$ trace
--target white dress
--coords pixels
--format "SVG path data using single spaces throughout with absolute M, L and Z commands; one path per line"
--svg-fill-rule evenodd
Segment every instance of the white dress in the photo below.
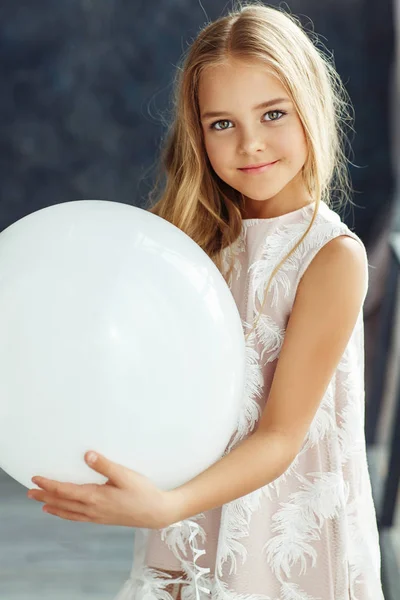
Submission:
M 184 600 L 364 600 L 384 600 L 381 585 L 379 539 L 367 462 L 364 429 L 364 346 L 363 313 L 362 308 L 351 337 L 325 393 L 300 451 L 288 470 L 273 482 L 243 497 L 162 530 L 135 530 L 134 558 L 131 576 L 115 600 L 171 600 L 171 596 Z M 242 411 L 225 454 L 251 434 L 263 410 L 271 385 L 299 281 L 315 255 L 327 242 L 340 235 L 354 237 L 364 247 L 361 241 L 326 204 L 321 203 L 316 220 L 306 238 L 275 275 L 257 330 L 247 340 L 247 378 Z M 235 265 L 229 284 L 241 316 L 245 334 L 253 320 L 272 270 L 298 241 L 310 222 L 315 204 L 274 218 L 244 220 L 240 237 L 232 246 L 224 251 L 224 274 L 233 251 Z M 367 254 L 364 265 L 368 273 Z

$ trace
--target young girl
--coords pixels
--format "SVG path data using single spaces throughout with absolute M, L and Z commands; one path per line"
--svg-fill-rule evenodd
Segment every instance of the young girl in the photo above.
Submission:
M 239 600 L 382 600 L 379 541 L 366 457 L 364 426 L 363 302 L 367 291 L 368 265 L 363 244 L 330 207 L 332 191 L 342 206 L 349 189 L 344 151 L 344 125 L 350 116 L 346 93 L 329 59 L 313 44 L 296 19 L 276 9 L 253 3 L 241 7 L 205 27 L 191 46 L 178 76 L 174 118 L 165 148 L 166 187 L 152 211 L 182 229 L 204 249 L 225 275 L 242 317 L 247 345 L 248 376 L 243 408 L 236 430 L 225 455 L 259 432 L 274 432 L 281 443 L 264 440 L 247 448 L 247 454 L 235 450 L 219 475 L 226 480 L 224 504 L 161 530 L 137 530 L 132 576 L 117 600 L 159 600 L 203 598 Z M 193 558 L 189 545 L 193 522 L 198 524 L 200 552 Z M 199 486 L 198 507 L 208 504 Z
M 105 514 L 95 522 L 136 523 L 135 548 L 132 574 L 117 600 L 181 600 L 383 600 L 380 578 L 380 548 L 365 448 L 364 421 L 363 305 L 368 285 L 368 265 L 364 245 L 331 208 L 333 195 L 343 204 L 350 189 L 344 152 L 344 126 L 349 118 L 347 95 L 330 61 L 316 46 L 293 17 L 259 3 L 243 6 L 205 27 L 193 43 L 178 74 L 175 115 L 165 146 L 166 187 L 151 210 L 191 236 L 217 264 L 229 285 L 241 315 L 247 345 L 247 383 L 237 427 L 221 459 L 197 477 L 172 492 L 174 516 L 149 526 L 152 511 L 161 513 L 164 502 L 154 489 L 114 465 L 101 472 L 114 475 L 122 487 L 133 480 L 137 496 L 123 495 L 120 489 L 103 486 L 101 495 L 114 501 L 92 502 L 91 512 L 72 516 L 64 508 L 83 513 L 82 503 L 62 503 L 58 516 L 85 521 L 101 505 Z M 142 520 L 122 519 L 123 510 L 145 514 Z M 36 496 L 49 502 L 49 494 Z

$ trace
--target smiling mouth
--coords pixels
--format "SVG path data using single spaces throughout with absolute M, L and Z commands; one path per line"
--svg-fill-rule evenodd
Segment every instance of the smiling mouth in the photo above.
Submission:
M 278 162 L 278 160 L 270 163 L 265 163 L 255 167 L 249 167 L 239 168 L 240 171 L 248 173 L 260 173 L 265 171 L 270 168 Z

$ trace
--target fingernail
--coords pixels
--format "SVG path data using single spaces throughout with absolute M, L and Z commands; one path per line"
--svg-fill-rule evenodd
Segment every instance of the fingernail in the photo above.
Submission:
M 95 462 L 97 459 L 97 455 L 93 452 L 89 452 L 87 456 L 87 461 L 91 464 L 95 463 Z

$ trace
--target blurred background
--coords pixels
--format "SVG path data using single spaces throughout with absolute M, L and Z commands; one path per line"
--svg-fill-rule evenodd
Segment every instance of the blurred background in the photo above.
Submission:
M 31 212 L 61 202 L 82 199 L 103 199 L 143 206 L 154 179 L 159 142 L 165 131 L 163 115 L 169 106 L 172 77 L 179 58 L 202 25 L 224 13 L 231 3 L 219 0 L 112 0 L 34 0 L 1 0 L 0 15 L 0 231 Z M 365 305 L 366 387 L 366 431 L 369 464 L 381 537 L 382 569 L 386 600 L 400 599 L 400 382 L 398 377 L 400 360 L 400 309 L 398 277 L 400 270 L 400 0 L 380 0 L 379 5 L 369 0 L 291 0 L 287 2 L 267 2 L 297 14 L 305 25 L 319 33 L 325 46 L 334 53 L 336 66 L 351 97 L 356 114 L 351 173 L 356 207 L 347 208 L 342 217 L 367 246 L 370 266 L 370 286 Z M 0 470 L 0 600 L 103 600 L 113 598 L 130 573 L 134 533 L 127 529 L 68 522 L 43 514 L 38 504 L 26 498 L 26 490 Z

